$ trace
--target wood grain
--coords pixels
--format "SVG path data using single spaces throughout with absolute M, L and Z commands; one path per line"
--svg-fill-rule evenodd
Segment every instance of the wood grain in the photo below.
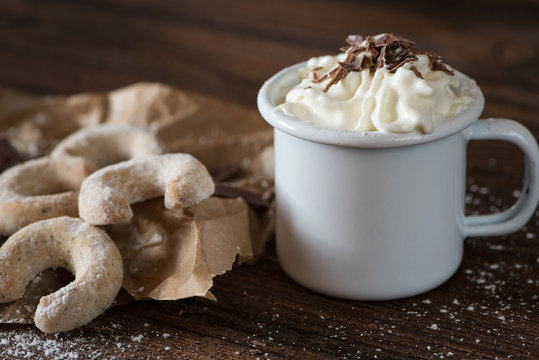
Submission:
M 448 63 L 476 79 L 486 95 L 485 116 L 507 117 L 520 121 L 539 138 L 539 4 L 535 1 L 492 2 L 483 0 L 443 2 L 387 0 L 383 2 L 308 0 L 259 2 L 244 0 L 165 1 L 161 0 L 55 0 L 5 0 L 0 3 L 0 81 L 1 85 L 39 94 L 59 94 L 108 90 L 139 81 L 158 81 L 248 107 L 256 118 L 256 94 L 264 80 L 281 68 L 317 55 L 335 53 L 347 34 L 399 33 L 415 40 L 421 48 L 439 52 Z M 216 302 L 200 299 L 161 302 L 145 301 L 115 307 L 81 330 L 50 337 L 28 325 L 0 325 L 0 352 L 15 360 L 31 352 L 38 358 L 69 358 L 67 354 L 96 359 L 354 359 L 539 359 L 539 216 L 535 216 L 522 230 L 509 236 L 467 239 L 462 267 L 448 282 L 427 294 L 397 301 L 379 302 L 346 301 L 315 294 L 295 284 L 282 272 L 276 260 L 272 241 L 258 262 L 242 265 L 215 280 Z M 485 213 L 510 207 L 521 184 L 523 167 L 520 151 L 511 145 L 495 141 L 470 143 L 468 158 L 468 212 Z

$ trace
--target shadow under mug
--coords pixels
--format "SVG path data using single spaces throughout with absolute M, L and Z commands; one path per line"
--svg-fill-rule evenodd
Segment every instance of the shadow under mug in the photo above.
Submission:
M 279 262 L 286 273 L 294 280 L 312 290 L 337 297 L 361 300 L 386 300 L 407 297 L 431 290 L 449 279 L 459 267 L 463 253 L 463 239 L 468 236 L 500 235 L 516 231 L 526 223 L 533 214 L 539 200 L 539 150 L 534 137 L 525 127 L 511 120 L 498 119 L 478 120 L 484 105 L 483 95 L 475 82 L 458 73 L 462 80 L 470 83 L 474 101 L 465 111 L 441 124 L 430 134 L 397 134 L 332 130 L 317 127 L 297 120 L 273 108 L 283 101 L 287 90 L 299 82 L 298 70 L 303 63 L 282 70 L 267 81 L 257 94 L 260 114 L 274 127 L 276 206 L 276 239 Z M 512 142 L 522 149 L 525 157 L 525 183 L 520 198 L 511 208 L 500 213 L 465 217 L 466 149 L 468 140 L 497 139 Z

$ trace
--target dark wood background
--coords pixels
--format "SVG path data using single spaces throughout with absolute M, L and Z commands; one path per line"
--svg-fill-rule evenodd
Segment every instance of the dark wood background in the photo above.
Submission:
M 256 94 L 263 81 L 281 68 L 317 55 L 335 53 L 347 34 L 398 33 L 417 41 L 419 47 L 440 53 L 448 63 L 477 80 L 487 98 L 484 116 L 508 117 L 521 122 L 539 138 L 539 3 L 535 1 L 385 1 L 381 2 L 312 0 L 288 1 L 210 0 L 188 1 L 145 0 L 57 0 L 1 0 L 0 5 L 0 85 L 38 94 L 70 94 L 75 92 L 109 90 L 139 81 L 159 81 L 184 89 L 200 92 L 256 110 Z M 464 261 L 459 271 L 446 284 L 426 294 L 409 299 L 376 303 L 338 300 L 310 292 L 293 283 L 279 268 L 271 241 L 263 257 L 253 264 L 243 265 L 216 280 L 213 291 L 218 302 L 197 299 L 163 302 L 143 301 L 114 308 L 83 329 L 55 336 L 43 335 L 29 325 L 0 325 L 0 353 L 7 358 L 22 358 L 32 351 L 36 358 L 78 358 L 195 359 L 499 359 L 539 359 L 539 225 L 537 214 L 525 228 L 509 236 L 466 239 Z M 486 212 L 511 206 L 522 181 L 523 163 L 520 152 L 510 145 L 491 141 L 471 143 L 469 150 L 468 211 Z

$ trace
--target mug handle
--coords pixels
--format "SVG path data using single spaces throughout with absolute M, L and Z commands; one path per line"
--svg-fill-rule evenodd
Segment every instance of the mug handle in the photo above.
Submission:
M 516 145 L 523 151 L 525 158 L 525 173 L 523 189 L 519 198 L 512 207 L 502 212 L 493 214 L 465 217 L 464 223 L 465 227 L 465 236 L 487 236 L 507 234 L 516 231 L 526 224 L 533 214 L 539 201 L 539 148 L 533 135 L 522 125 L 514 121 L 506 119 L 490 119 L 475 121 L 467 130 L 465 136 L 467 141 L 492 139 L 508 141 Z

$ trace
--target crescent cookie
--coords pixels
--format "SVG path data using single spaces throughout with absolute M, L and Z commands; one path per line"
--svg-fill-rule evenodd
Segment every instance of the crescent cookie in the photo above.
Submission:
M 0 234 L 9 235 L 27 225 L 36 221 L 65 215 L 70 216 L 78 216 L 77 202 L 79 189 L 82 182 L 91 172 L 86 163 L 80 158 L 58 158 L 44 157 L 24 162 L 8 169 L 0 175 Z
M 103 312 L 111 305 L 120 289 L 123 276 L 122 258 L 114 243 L 104 231 L 79 219 L 67 217 L 61 217 L 33 223 L 13 234 L 0 248 L 0 302 L 10 302 L 23 296 L 27 284 L 46 268 L 62 267 L 74 273 L 75 280 L 57 291 L 41 298 L 35 314 L 34 321 L 37 327 L 47 333 L 67 331 L 86 324 Z
M 130 204 L 162 196 L 165 196 L 165 206 L 170 209 L 190 207 L 211 196 L 215 189 L 213 181 L 205 166 L 192 156 L 187 154 L 178 153 L 176 154 L 154 155 L 134 159 L 108 166 L 97 171 L 84 180 L 81 186 L 79 201 L 79 214 L 81 218 L 92 224 L 99 225 L 113 224 L 127 220 L 133 216 Z
M 105 124 L 96 126 L 83 128 L 67 137 L 58 144 L 50 155 L 54 157 L 80 157 L 85 159 L 90 163 L 94 170 L 104 167 L 108 165 L 134 158 L 154 154 L 160 154 L 164 152 L 163 147 L 152 133 L 142 128 L 124 124 Z

